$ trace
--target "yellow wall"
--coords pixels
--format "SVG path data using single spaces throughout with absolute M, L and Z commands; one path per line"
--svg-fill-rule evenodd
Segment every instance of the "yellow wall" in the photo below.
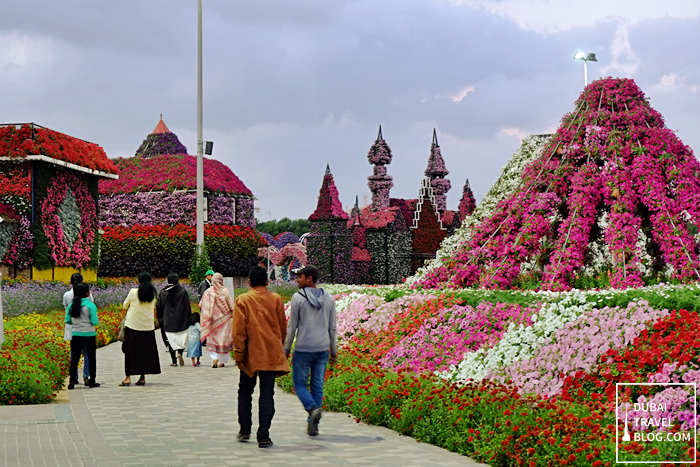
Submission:
M 72 274 L 78 272 L 82 274 L 85 281 L 95 281 L 97 278 L 96 270 L 92 269 L 80 269 L 65 267 L 56 267 L 52 269 L 40 270 L 34 267 L 32 269 L 32 280 L 55 280 L 67 282 L 70 282 L 70 278 Z

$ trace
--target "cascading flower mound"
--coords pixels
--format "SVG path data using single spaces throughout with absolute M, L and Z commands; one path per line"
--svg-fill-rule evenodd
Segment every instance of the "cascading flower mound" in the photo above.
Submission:
M 423 275 L 417 285 L 426 288 L 479 286 L 489 288 L 511 288 L 525 277 L 541 278 L 541 289 L 568 290 L 577 276 L 608 275 L 612 286 L 618 288 L 642 286 L 646 277 L 687 281 L 700 279 L 700 262 L 696 253 L 700 215 L 700 165 L 691 152 L 664 123 L 662 115 L 654 110 L 633 80 L 606 78 L 589 84 L 577 100 L 575 111 L 564 116 L 560 127 L 537 159 L 525 166 L 519 188 L 497 204 L 492 214 L 476 226 L 450 257 L 442 259 L 442 264 Z

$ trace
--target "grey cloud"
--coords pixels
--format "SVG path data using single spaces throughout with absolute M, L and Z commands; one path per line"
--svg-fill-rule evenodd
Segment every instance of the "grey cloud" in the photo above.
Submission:
M 352 204 L 355 195 L 369 194 L 365 180 L 372 170 L 365 158 L 380 123 L 396 157 L 388 171 L 394 178 L 393 196 L 415 197 L 428 156 L 433 126 L 437 128 L 453 187 L 448 196 L 448 207 L 456 207 L 465 177 L 469 177 L 478 200 L 499 175 L 502 166 L 519 145 L 519 138 L 501 132 L 506 127 L 536 134 L 557 127 L 560 118 L 571 109 L 583 86 L 582 64 L 571 58 L 578 47 L 597 53 L 600 61 L 588 69 L 593 79 L 611 62 L 610 48 L 618 22 L 610 21 L 547 35 L 522 30 L 511 21 L 482 10 L 437 1 L 399 0 L 225 2 L 205 0 L 204 62 L 205 138 L 215 140 L 215 156 L 230 165 L 259 198 L 258 206 L 278 217 L 306 217 L 313 211 L 326 162 L 331 164 L 344 205 Z M 0 35 L 18 34 L 46 41 L 56 61 L 26 65 L 21 79 L 0 67 L 0 122 L 30 120 L 103 145 L 110 156 L 131 156 L 161 114 L 191 152 L 195 152 L 196 68 L 196 2 L 192 0 L 125 1 L 120 2 L 15 2 L 3 6 Z M 654 89 L 663 75 L 674 72 L 691 84 L 700 84 L 698 65 L 698 20 L 666 19 L 643 21 L 629 27 L 629 42 L 641 62 L 634 77 L 686 144 L 698 147 L 700 91 Z M 471 85 L 476 88 L 457 104 L 445 96 Z

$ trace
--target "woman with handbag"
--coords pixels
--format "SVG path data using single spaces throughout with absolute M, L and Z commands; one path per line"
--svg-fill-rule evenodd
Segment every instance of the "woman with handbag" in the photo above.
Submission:
M 127 310 L 124 325 L 124 334 L 125 340 L 122 345 L 122 350 L 125 355 L 125 371 L 126 377 L 118 386 L 129 386 L 131 382 L 131 375 L 140 375 L 139 379 L 135 384 L 139 386 L 145 385 L 145 374 L 160 374 L 161 372 L 155 336 L 154 313 L 157 294 L 155 287 L 151 283 L 151 274 L 145 271 L 138 275 L 139 287 L 131 289 L 123 304 L 123 308 Z
M 96 372 L 96 336 L 95 327 L 98 323 L 97 308 L 88 298 L 90 294 L 89 285 L 82 283 L 77 283 L 74 288 L 74 299 L 66 309 L 65 324 L 72 324 L 71 349 L 71 354 L 68 389 L 72 390 L 77 380 L 77 372 L 78 364 L 82 351 L 86 349 L 88 357 L 89 374 L 88 387 L 93 388 L 101 386 L 95 382 Z

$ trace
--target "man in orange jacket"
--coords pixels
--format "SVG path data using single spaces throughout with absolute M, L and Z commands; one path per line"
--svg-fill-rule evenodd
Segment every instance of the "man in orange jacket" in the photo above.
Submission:
M 240 371 L 240 378 L 238 394 L 238 417 L 240 428 L 238 441 L 246 441 L 250 438 L 252 426 L 252 396 L 256 383 L 256 379 L 260 379 L 259 416 L 259 427 L 257 433 L 258 446 L 264 448 L 274 445 L 268 434 L 274 413 L 274 385 L 276 376 L 289 373 L 290 369 L 283 347 L 283 343 L 286 337 L 287 325 L 282 297 L 278 294 L 267 291 L 268 280 L 266 270 L 260 266 L 255 266 L 250 270 L 249 279 L 250 290 L 236 298 L 233 316 L 233 337 L 235 361 Z

